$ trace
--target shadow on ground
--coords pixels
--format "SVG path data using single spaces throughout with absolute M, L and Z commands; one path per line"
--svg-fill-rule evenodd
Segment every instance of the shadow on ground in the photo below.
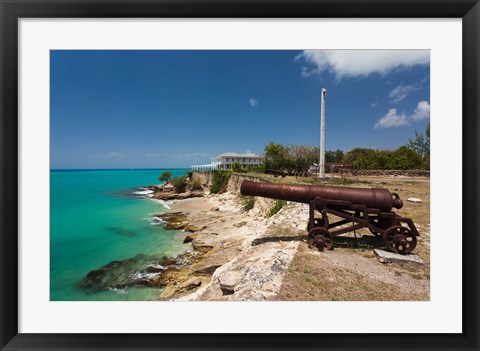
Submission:
M 338 236 L 334 238 L 334 248 L 346 248 L 356 250 L 362 250 L 380 248 L 384 248 L 384 243 L 382 237 L 378 236 L 364 235 L 361 237 L 352 237 Z M 267 243 L 284 242 L 301 241 L 306 242 L 308 236 L 304 235 L 297 235 L 293 236 L 270 236 L 258 238 L 252 241 L 252 246 L 255 246 Z

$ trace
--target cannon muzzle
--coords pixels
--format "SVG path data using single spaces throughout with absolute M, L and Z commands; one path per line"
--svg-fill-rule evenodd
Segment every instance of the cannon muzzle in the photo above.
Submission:
M 256 182 L 246 180 L 242 182 L 240 189 L 241 194 L 247 196 L 251 195 L 264 197 L 281 200 L 291 201 L 310 204 L 309 203 L 318 197 L 327 200 L 343 201 L 367 206 L 369 208 L 379 209 L 383 212 L 389 212 L 394 208 L 399 209 L 403 207 L 403 202 L 396 193 L 391 193 L 386 189 L 370 188 L 372 189 L 331 186 L 315 185 L 283 184 L 279 184 Z

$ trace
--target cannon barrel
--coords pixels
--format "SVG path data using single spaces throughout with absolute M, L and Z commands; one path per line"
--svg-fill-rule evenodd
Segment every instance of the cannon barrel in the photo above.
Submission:
M 391 193 L 386 189 L 370 188 L 372 189 L 316 185 L 282 184 L 263 183 L 244 180 L 241 185 L 240 190 L 242 195 L 249 196 L 249 195 L 265 197 L 274 199 L 298 202 L 303 203 L 308 203 L 318 197 L 327 200 L 347 201 L 351 203 L 364 205 L 368 207 L 378 209 L 384 212 L 389 212 L 394 207 L 398 209 L 402 208 L 403 202 L 396 193 Z

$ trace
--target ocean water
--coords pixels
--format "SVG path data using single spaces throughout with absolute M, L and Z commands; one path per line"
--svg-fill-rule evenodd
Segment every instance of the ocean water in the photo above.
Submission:
M 90 272 L 114 260 L 124 260 L 140 254 L 163 256 L 175 255 L 188 249 L 188 245 L 182 244 L 185 234 L 178 231 L 164 230 L 161 225 L 153 225 L 149 220 L 149 214 L 165 212 L 166 208 L 161 202 L 148 198 L 147 192 L 141 190 L 142 186 L 161 183 L 157 179 L 165 169 L 149 170 L 51 170 L 50 175 L 50 301 L 109 300 L 147 300 L 160 294 L 160 289 L 141 287 L 136 287 L 120 290 L 108 290 L 100 292 L 91 291 L 78 287 L 79 282 Z M 171 170 L 173 176 L 185 175 L 187 170 Z

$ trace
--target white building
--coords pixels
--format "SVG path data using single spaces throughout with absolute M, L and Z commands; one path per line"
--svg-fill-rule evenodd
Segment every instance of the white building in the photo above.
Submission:
M 235 153 L 225 153 L 211 158 L 211 163 L 206 165 L 192 165 L 191 168 L 193 170 L 230 170 L 233 164 L 237 163 L 241 165 L 252 166 L 257 166 L 262 163 L 263 157 L 252 153 L 239 154 Z

